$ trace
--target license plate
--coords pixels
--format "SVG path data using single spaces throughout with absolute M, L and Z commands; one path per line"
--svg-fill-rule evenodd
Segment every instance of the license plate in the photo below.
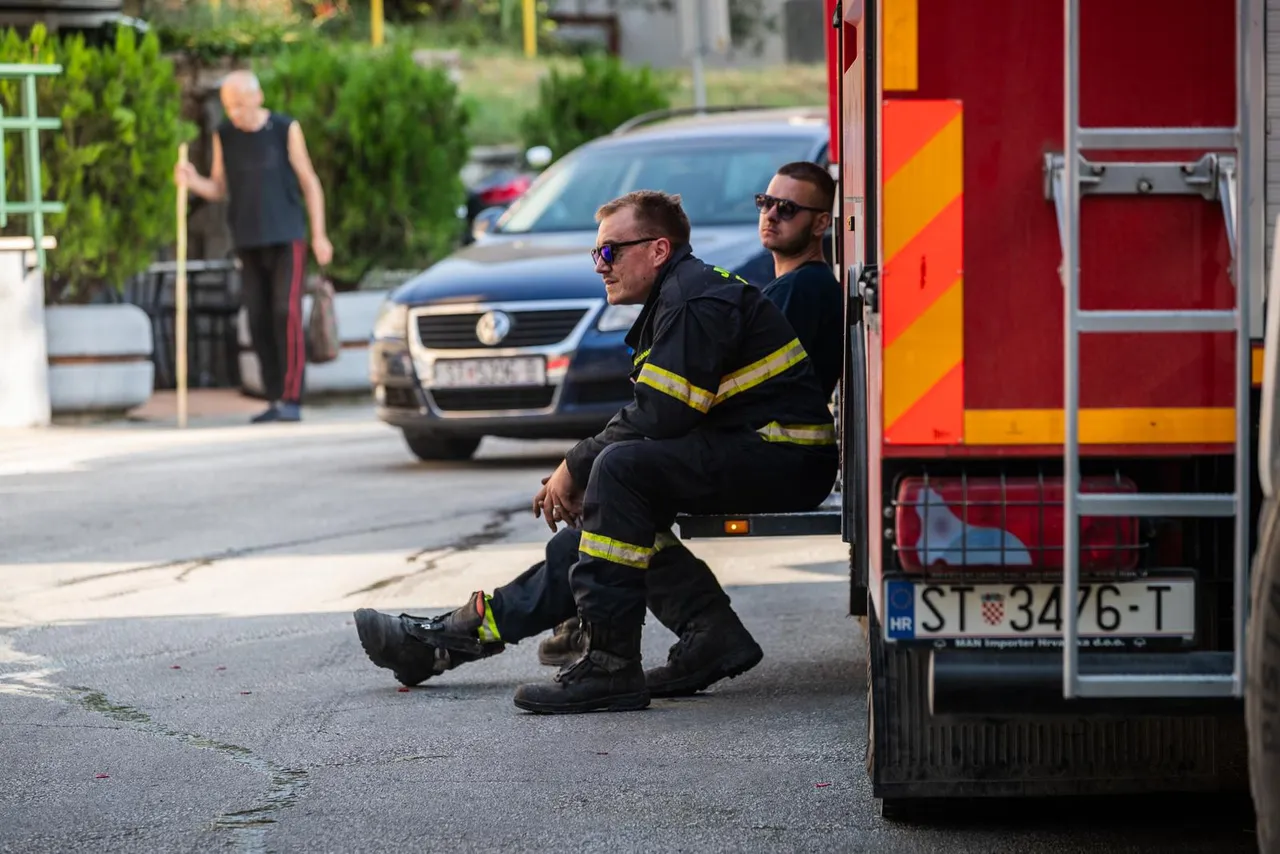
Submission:
M 929 584 L 894 580 L 885 582 L 885 637 L 894 640 L 914 640 L 974 638 L 1061 638 L 1065 614 L 1061 584 L 1048 583 L 1004 584 Z M 1079 638 L 1126 638 L 1193 637 L 1195 633 L 1195 579 L 1180 577 L 1106 583 L 1086 583 L 1079 586 L 1076 602 Z
M 434 363 L 433 388 L 505 386 L 538 386 L 546 384 L 546 359 L 540 357 L 445 360 L 439 360 Z

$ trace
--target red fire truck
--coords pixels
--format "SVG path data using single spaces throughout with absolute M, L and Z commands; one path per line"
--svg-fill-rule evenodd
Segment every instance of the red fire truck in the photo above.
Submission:
M 1250 564 L 1262 495 L 1255 465 L 1262 363 L 1265 237 L 1265 0 L 826 0 L 833 160 L 839 163 L 836 269 L 847 290 L 847 363 L 839 396 L 843 481 L 831 504 L 808 514 L 680 518 L 683 537 L 841 534 L 850 545 L 851 613 L 865 617 L 868 654 L 868 770 L 883 813 L 900 815 L 933 798 L 1222 790 L 1248 786 L 1244 686 L 1272 676 L 1280 706 L 1280 656 L 1272 653 L 1273 670 L 1245 660 Z M 1275 640 L 1280 646 L 1280 582 L 1276 583 Z M 1280 787 L 1254 794 L 1274 809 Z M 1261 735 L 1252 744 L 1258 770 L 1264 765 Z M 1272 710 L 1275 743 L 1280 751 L 1280 711 Z

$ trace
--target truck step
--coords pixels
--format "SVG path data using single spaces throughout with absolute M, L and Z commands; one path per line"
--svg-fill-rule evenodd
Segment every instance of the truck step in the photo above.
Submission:
M 1079 494 L 1076 500 L 1076 512 L 1079 517 L 1152 516 L 1197 517 L 1230 517 L 1236 515 L 1237 497 L 1233 494 L 1194 493 L 1174 494 L 1138 493 L 1134 494 Z
M 1084 332 L 1230 332 L 1235 330 L 1237 315 L 1234 310 L 1146 310 L 1142 311 L 1114 310 L 1091 310 L 1077 312 L 1077 328 Z
M 688 515 L 677 515 L 676 522 L 682 539 L 749 536 L 762 537 L 837 535 L 842 533 L 842 510 L 841 493 L 835 490 L 814 510 L 797 512 L 777 513 Z

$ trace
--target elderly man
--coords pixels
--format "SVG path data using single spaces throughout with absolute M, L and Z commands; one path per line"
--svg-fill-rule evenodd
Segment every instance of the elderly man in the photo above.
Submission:
M 355 612 L 357 631 L 367 656 L 410 684 L 502 650 L 505 645 L 561 622 L 577 610 L 585 638 L 586 654 L 560 671 L 552 683 L 521 685 L 514 696 L 517 707 L 542 714 L 647 708 L 651 696 L 641 664 L 640 639 L 646 603 L 646 570 L 656 554 L 672 544 L 668 531 L 677 512 L 785 512 L 815 507 L 829 492 L 837 467 L 834 427 L 824 392 L 806 352 L 780 310 L 755 288 L 695 258 L 689 246 L 689 224 L 676 196 L 639 190 L 601 206 L 594 259 L 611 304 L 641 304 L 645 306 L 627 338 L 635 353 L 635 396 L 598 435 L 574 446 L 534 499 L 534 514 L 582 528 L 577 560 L 568 576 L 569 598 L 549 588 L 536 606 L 477 591 L 463 608 L 437 617 L 387 616 L 367 608 Z
M 241 262 L 242 300 L 247 310 L 253 348 L 259 362 L 268 409 L 253 418 L 252 422 L 299 421 L 306 359 L 302 303 L 308 217 L 310 222 L 311 247 L 321 267 L 332 261 L 332 247 L 326 233 L 323 190 L 311 162 L 302 129 L 292 117 L 264 108 L 260 83 L 253 73 L 239 70 L 226 76 L 220 92 L 226 117 L 213 136 L 211 175 L 206 179 L 188 162 L 175 166 L 175 181 L 186 183 L 194 193 L 209 201 L 229 201 L 227 216 L 234 247 Z

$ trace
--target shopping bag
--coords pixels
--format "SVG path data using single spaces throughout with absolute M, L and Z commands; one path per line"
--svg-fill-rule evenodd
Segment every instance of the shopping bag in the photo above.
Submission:
M 310 288 L 312 296 L 312 303 L 305 338 L 305 343 L 308 363 L 316 364 L 326 363 L 337 359 L 341 348 L 336 315 L 334 289 L 331 282 L 327 278 L 319 277 Z

